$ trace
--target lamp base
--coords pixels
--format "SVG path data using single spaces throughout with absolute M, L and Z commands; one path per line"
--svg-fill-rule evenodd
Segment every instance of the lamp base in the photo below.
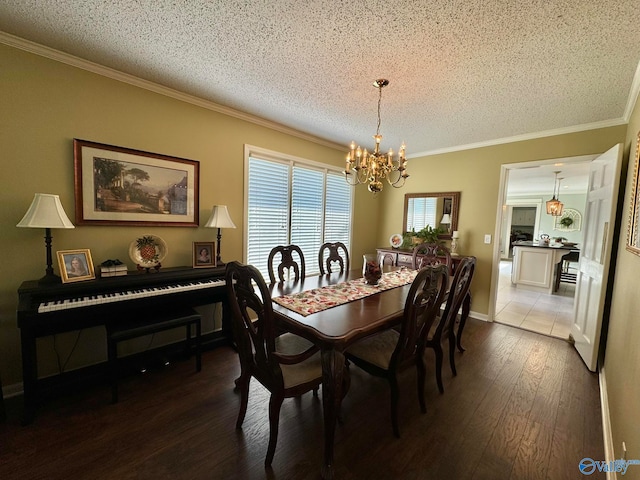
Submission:
M 51 274 L 47 273 L 47 274 L 38 280 L 38 284 L 41 285 L 51 285 L 60 284 L 61 282 L 61 277 L 52 273 Z

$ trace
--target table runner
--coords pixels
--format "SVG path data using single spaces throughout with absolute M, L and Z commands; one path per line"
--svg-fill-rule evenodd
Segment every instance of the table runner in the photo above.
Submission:
M 356 300 L 374 294 L 411 283 L 417 274 L 417 270 L 403 268 L 392 272 L 384 273 L 377 285 L 366 285 L 364 278 L 355 279 L 350 281 L 297 293 L 274 297 L 273 301 L 288 309 L 305 316 Z

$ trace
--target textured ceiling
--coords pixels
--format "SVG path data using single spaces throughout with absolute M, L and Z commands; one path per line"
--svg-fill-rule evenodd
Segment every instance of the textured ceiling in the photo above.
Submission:
M 5 32 L 120 71 L 345 145 L 353 140 L 370 149 L 375 131 L 378 90 L 371 85 L 376 78 L 388 78 L 391 84 L 383 90 L 381 130 L 384 150 L 406 141 L 408 156 L 443 150 L 576 127 L 622 123 L 634 88 L 634 79 L 640 58 L 640 6 L 636 0 L 529 0 L 525 1 L 447 0 L 351 0 L 329 1 L 276 0 L 107 0 L 1 0 L 0 5 L 0 30 Z

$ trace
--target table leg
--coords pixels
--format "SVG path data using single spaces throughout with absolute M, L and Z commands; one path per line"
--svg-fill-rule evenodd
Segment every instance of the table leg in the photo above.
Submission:
M 471 295 L 469 291 L 465 297 L 463 302 L 462 307 L 461 317 L 457 334 L 457 347 L 460 352 L 464 352 L 465 350 L 461 345 L 461 339 L 464 327 L 470 311 Z
M 335 430 L 336 422 L 341 403 L 345 360 L 344 354 L 340 351 L 333 349 L 322 350 L 323 398 L 324 424 L 324 450 L 323 461 L 321 469 L 321 477 L 324 479 L 334 479 L 333 460 L 333 453 Z

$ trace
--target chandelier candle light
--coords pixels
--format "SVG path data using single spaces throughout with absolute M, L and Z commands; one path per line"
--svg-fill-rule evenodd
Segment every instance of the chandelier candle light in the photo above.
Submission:
M 382 138 L 380 131 L 381 118 L 380 112 L 382 88 L 388 85 L 389 81 L 385 79 L 378 79 L 373 84 L 379 91 L 377 118 L 377 128 L 376 133 L 373 137 L 375 141 L 374 151 L 371 153 L 352 142 L 346 159 L 345 178 L 349 185 L 363 184 L 368 183 L 368 189 L 375 194 L 383 190 L 382 180 L 386 179 L 389 184 L 396 188 L 402 187 L 409 176 L 406 172 L 407 161 L 405 155 L 405 143 L 401 145 L 397 156 L 394 157 L 393 150 L 389 149 L 388 153 L 380 153 L 380 146 Z

